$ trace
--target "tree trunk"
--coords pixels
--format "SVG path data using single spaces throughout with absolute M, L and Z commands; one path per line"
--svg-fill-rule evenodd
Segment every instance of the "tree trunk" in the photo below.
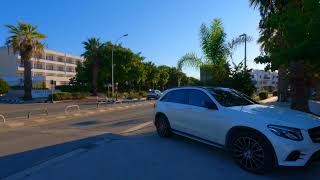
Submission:
M 97 88 L 98 72 L 98 64 L 95 62 L 93 63 L 93 67 L 92 74 L 93 72 L 92 77 L 92 91 L 94 96 L 97 96 Z
M 309 85 L 307 77 L 306 68 L 305 63 L 304 65 L 303 61 L 299 61 L 297 62 L 292 62 L 290 65 L 290 73 L 291 93 L 291 108 L 297 110 L 305 112 L 309 112 L 308 100 L 309 94 Z
M 288 79 L 286 69 L 284 66 L 280 66 L 282 67 L 279 67 L 278 72 L 278 102 L 287 102 L 288 100 L 288 84 L 289 86 Z
M 32 100 L 32 69 L 31 56 L 27 55 L 30 53 L 22 53 L 21 56 L 22 62 L 23 60 L 24 70 L 24 100 Z

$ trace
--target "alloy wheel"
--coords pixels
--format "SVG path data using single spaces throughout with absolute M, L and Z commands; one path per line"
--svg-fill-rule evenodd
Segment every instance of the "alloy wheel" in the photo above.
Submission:
M 233 141 L 232 148 L 232 153 L 235 159 L 240 165 L 249 170 L 254 170 L 252 171 L 259 169 L 264 166 L 265 156 L 263 148 L 260 143 L 256 140 L 250 137 L 239 137 Z

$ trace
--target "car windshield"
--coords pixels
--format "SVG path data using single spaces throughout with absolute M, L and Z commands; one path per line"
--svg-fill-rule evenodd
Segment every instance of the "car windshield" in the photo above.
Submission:
M 221 105 L 227 107 L 236 106 L 240 106 L 256 104 L 256 102 L 245 95 L 241 93 L 231 89 L 221 88 L 209 88 L 208 90 Z

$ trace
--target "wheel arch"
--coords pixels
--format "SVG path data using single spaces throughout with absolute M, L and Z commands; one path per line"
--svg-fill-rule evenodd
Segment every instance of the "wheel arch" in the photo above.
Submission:
M 168 121 L 168 117 L 164 114 L 166 113 L 161 112 L 157 112 L 155 116 L 154 123 L 155 124 L 157 120 L 157 118 L 159 118 L 160 116 L 164 116 Z
M 272 154 L 273 154 L 275 162 L 275 165 L 278 165 L 278 161 L 274 147 L 270 141 L 263 133 L 256 129 L 250 127 L 242 126 L 235 126 L 230 129 L 226 135 L 225 140 L 225 147 L 228 151 L 230 148 L 231 142 L 232 137 L 238 133 L 243 132 L 252 132 L 256 133 L 264 139 L 270 146 L 272 150 Z

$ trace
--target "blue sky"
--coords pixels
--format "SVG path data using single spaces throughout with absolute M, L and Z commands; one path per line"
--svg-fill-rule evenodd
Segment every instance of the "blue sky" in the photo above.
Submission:
M 127 33 L 130 35 L 125 39 L 123 39 L 122 44 L 136 52 L 141 52 L 149 60 L 154 62 L 158 65 L 163 65 L 175 66 L 178 59 L 187 52 L 194 52 L 201 56 L 201 50 L 199 44 L 199 28 L 202 23 L 208 24 L 215 18 L 220 18 L 224 25 L 228 40 L 241 34 L 246 33 L 254 38 L 254 41 L 248 44 L 248 67 L 262 70 L 263 66 L 254 64 L 253 59 L 260 54 L 259 46 L 256 42 L 258 35 L 258 24 L 260 17 L 258 11 L 249 7 L 248 0 L 132 0 L 30 0 L 26 1 L 18 0 L 7 0 L 2 2 L 0 14 L 0 46 L 4 45 L 5 38 L 8 36 L 7 29 L 2 25 L 7 24 L 14 24 L 18 21 L 28 22 L 38 26 L 39 31 L 48 36 L 47 43 L 49 49 L 60 51 L 70 54 L 79 55 L 83 52 L 82 42 L 91 37 L 99 37 L 103 41 L 113 41 L 123 34 Z M 241 46 L 234 52 L 234 62 L 240 62 L 243 58 L 243 47 Z M 199 77 L 199 71 L 189 68 L 183 70 L 190 76 Z

